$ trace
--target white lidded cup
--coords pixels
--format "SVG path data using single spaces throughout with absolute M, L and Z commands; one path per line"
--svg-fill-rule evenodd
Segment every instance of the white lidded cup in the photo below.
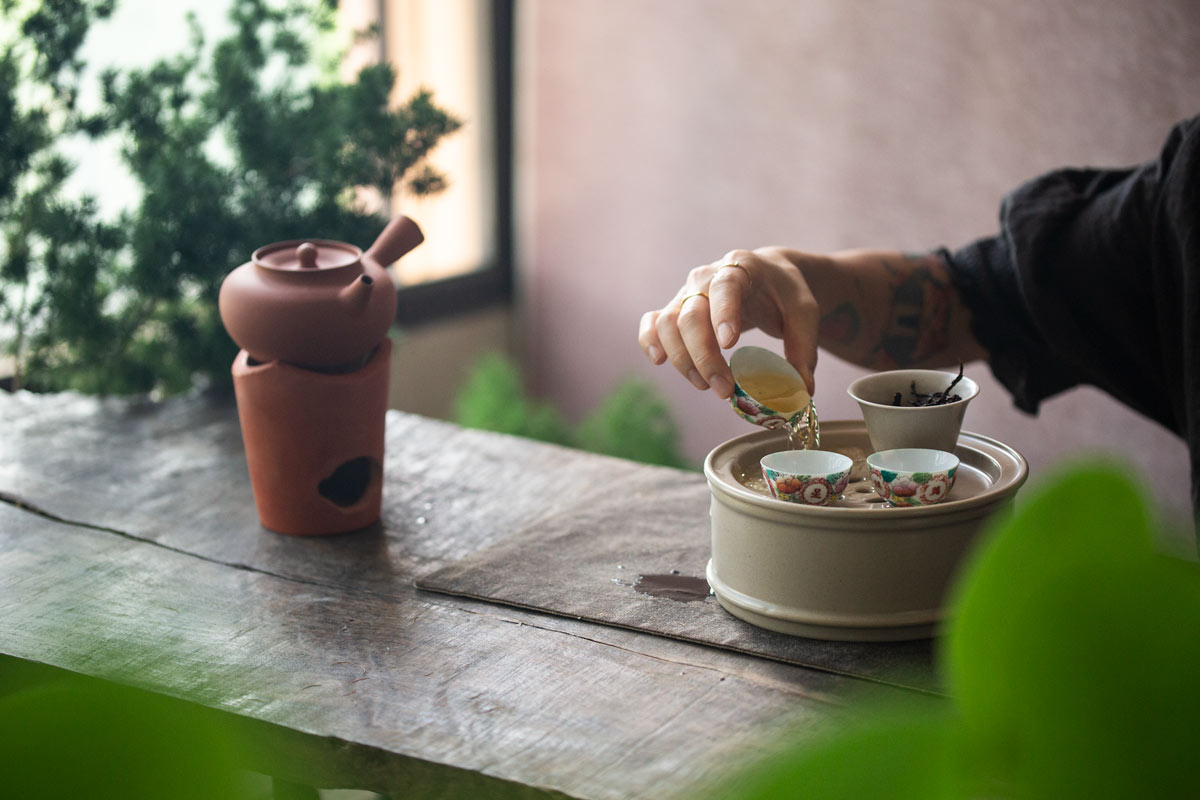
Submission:
M 964 376 L 955 383 L 951 393 L 962 399 L 938 405 L 916 406 L 908 404 L 914 390 L 919 395 L 945 391 L 957 377 L 956 373 L 919 369 L 906 369 L 881 372 L 862 377 L 850 383 L 847 392 L 859 405 L 873 449 L 879 451 L 906 448 L 924 448 L 953 452 L 957 444 L 968 403 L 979 393 L 979 384 Z M 892 405 L 898 392 L 902 404 Z

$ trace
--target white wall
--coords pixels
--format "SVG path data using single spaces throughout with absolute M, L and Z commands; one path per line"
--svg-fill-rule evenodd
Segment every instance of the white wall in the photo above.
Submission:
M 958 245 L 995 230 L 999 198 L 1015 184 L 1061 165 L 1124 165 L 1155 155 L 1170 124 L 1200 111 L 1200 13 L 1190 0 L 972 0 L 521 0 L 518 33 L 519 154 L 525 344 L 536 387 L 578 416 L 624 376 L 653 380 L 674 408 L 688 452 L 697 460 L 720 441 L 749 430 L 714 394 L 696 392 L 669 367 L 652 368 L 634 341 L 639 316 L 670 298 L 691 266 L 715 260 L 731 248 L 781 243 L 818 252 L 861 245 L 915 249 Z M 1152 477 L 1162 501 L 1177 510 L 1189 508 L 1187 453 L 1178 438 L 1086 388 L 1048 402 L 1037 420 L 1018 413 L 983 364 L 968 368 L 984 390 L 967 415 L 967 428 L 1010 442 L 1028 457 L 1036 475 L 1066 456 L 1099 448 L 1128 455 Z M 825 354 L 817 370 L 817 400 L 824 419 L 859 417 L 843 388 L 861 372 Z

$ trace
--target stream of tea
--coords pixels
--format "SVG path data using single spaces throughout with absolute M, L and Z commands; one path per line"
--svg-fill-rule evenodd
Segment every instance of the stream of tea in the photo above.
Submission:
M 809 397 L 807 407 L 802 415 L 794 417 L 785 424 L 785 429 L 788 435 L 790 449 L 799 449 L 803 450 L 820 449 L 820 429 L 819 420 L 813 399 Z
M 783 426 L 787 433 L 790 449 L 820 449 L 819 421 L 814 402 L 805 385 L 798 378 L 781 372 L 755 371 L 738 377 L 738 381 L 745 393 L 766 407 L 782 415 L 792 415 Z

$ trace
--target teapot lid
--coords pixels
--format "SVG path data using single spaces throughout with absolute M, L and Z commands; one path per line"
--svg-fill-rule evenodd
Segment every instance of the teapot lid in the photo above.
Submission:
M 256 265 L 276 270 L 289 271 L 329 270 L 350 266 L 358 263 L 362 255 L 361 249 L 353 245 L 337 241 L 320 239 L 279 242 L 261 247 L 252 253 L 252 260 Z

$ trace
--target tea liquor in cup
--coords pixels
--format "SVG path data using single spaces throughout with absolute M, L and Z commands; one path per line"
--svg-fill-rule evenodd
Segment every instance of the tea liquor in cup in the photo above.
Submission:
M 771 351 L 757 346 L 745 346 L 734 352 L 729 362 L 734 379 L 734 391 L 730 398 L 730 402 L 735 411 L 747 421 L 771 429 L 786 428 L 793 447 L 807 449 L 820 446 L 819 429 L 815 406 L 804 381 L 797 370 L 786 359 Z

